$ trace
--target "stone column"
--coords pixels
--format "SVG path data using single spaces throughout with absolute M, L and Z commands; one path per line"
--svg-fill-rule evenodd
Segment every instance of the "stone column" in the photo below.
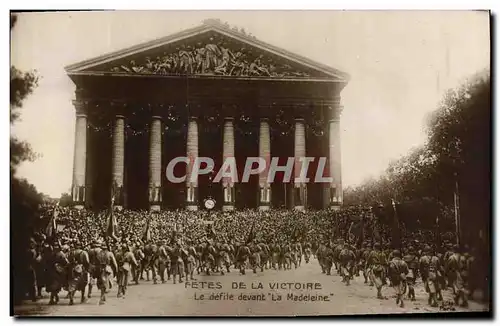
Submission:
M 72 194 L 73 202 L 76 208 L 83 208 L 86 198 L 86 166 L 87 144 L 87 116 L 84 103 L 77 101 L 73 101 L 76 111 L 75 136 L 74 158 L 73 167 Z
M 259 174 L 259 210 L 266 210 L 270 209 L 271 203 L 271 186 L 267 179 L 268 178 L 269 168 L 271 161 L 271 149 L 270 130 L 268 118 L 260 118 L 259 143 L 259 157 L 264 159 L 266 166 L 265 170 Z
M 294 156 L 295 160 L 294 165 L 294 178 L 298 178 L 300 175 L 302 165 L 300 159 L 306 156 L 305 128 L 305 123 L 304 119 L 300 118 L 295 118 L 295 128 L 294 151 Z M 294 208 L 297 210 L 305 210 L 306 200 L 307 185 L 304 181 L 294 182 Z
M 235 157 L 235 150 L 234 127 L 233 117 L 227 117 L 224 119 L 223 142 L 223 162 L 225 162 L 227 158 L 234 159 Z M 224 200 L 222 208 L 223 211 L 227 211 L 234 210 L 235 199 L 235 195 L 234 180 L 229 177 L 225 177 L 222 179 L 223 191 L 223 196 Z
M 125 117 L 122 115 L 116 115 L 115 118 L 113 130 L 112 165 L 112 185 L 114 193 L 115 199 L 114 203 L 116 208 L 122 208 L 124 203 L 124 172 L 125 138 Z
M 339 105 L 338 105 L 330 109 L 331 113 L 329 123 L 329 170 L 333 180 L 330 186 L 330 208 L 339 209 L 343 202 L 343 196 L 341 174 L 341 157 L 340 134 L 340 115 L 343 108 Z
M 196 117 L 189 117 L 188 123 L 187 138 L 187 156 L 189 160 L 186 170 L 186 209 L 189 210 L 194 211 L 198 210 L 198 180 L 197 176 L 191 183 L 191 176 L 194 164 L 199 152 L 198 141 L 198 123 Z
M 151 121 L 150 136 L 149 179 L 149 195 L 150 209 L 153 211 L 159 211 L 161 208 L 162 195 L 161 190 L 161 171 L 162 149 L 162 132 L 161 128 L 162 124 L 161 117 L 157 116 L 153 116 Z

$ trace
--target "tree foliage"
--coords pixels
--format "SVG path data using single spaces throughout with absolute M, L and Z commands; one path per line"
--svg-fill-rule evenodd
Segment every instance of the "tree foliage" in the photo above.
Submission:
M 30 184 L 27 180 L 16 177 L 16 170 L 22 162 L 29 160 L 34 160 L 36 156 L 29 143 L 22 141 L 11 135 L 10 142 L 11 149 L 10 158 L 10 176 L 11 180 L 10 209 L 11 241 L 12 255 L 17 258 L 13 261 L 12 268 L 12 272 L 14 287 L 14 298 L 17 303 L 23 298 L 27 284 L 25 284 L 28 263 L 27 249 L 29 248 L 30 239 L 34 231 L 39 225 L 39 210 L 40 206 L 43 202 L 43 196 L 36 189 L 34 185 Z M 20 112 L 24 100 L 37 87 L 38 77 L 35 71 L 23 72 L 12 66 L 10 70 L 10 121 L 11 125 L 20 119 Z M 11 30 L 15 26 L 17 19 L 16 15 L 11 15 Z
M 480 229 L 486 233 L 489 229 L 491 173 L 491 126 L 490 77 L 489 71 L 482 71 L 469 79 L 457 89 L 448 91 L 436 110 L 430 114 L 427 120 L 427 142 L 421 146 L 414 148 L 406 155 L 390 163 L 381 177 L 368 179 L 357 187 L 350 187 L 345 190 L 344 200 L 347 205 L 385 205 L 394 199 L 398 202 L 397 209 L 406 226 L 434 228 L 436 217 L 440 217 L 440 226 L 454 230 L 454 193 L 458 184 L 463 237 L 467 241 L 476 241 Z

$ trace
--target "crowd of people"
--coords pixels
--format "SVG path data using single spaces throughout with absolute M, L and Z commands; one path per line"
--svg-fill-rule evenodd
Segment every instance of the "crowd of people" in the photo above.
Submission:
M 193 278 L 198 274 L 223 274 L 235 268 L 243 275 L 249 270 L 255 273 L 262 273 L 269 269 L 287 270 L 297 268 L 316 259 L 323 273 L 331 275 L 333 267 L 346 285 L 362 273 L 367 286 L 375 286 L 377 298 L 383 298 L 382 291 L 384 285 L 394 286 L 398 304 L 402 306 L 404 294 L 408 291 L 408 298 L 415 300 L 414 287 L 417 277 L 421 278 L 429 296 L 429 305 L 437 306 L 443 291 L 450 287 L 455 296 L 455 303 L 465 306 L 476 288 L 483 289 L 488 280 L 487 270 L 473 250 L 456 246 L 443 235 L 442 243 L 436 244 L 434 230 L 407 230 L 401 225 L 402 241 L 400 247 L 394 248 L 391 238 L 391 226 L 380 224 L 370 210 L 357 207 L 348 207 L 337 211 L 327 210 L 304 212 L 288 210 L 272 210 L 266 211 L 248 210 L 227 212 L 215 211 L 135 211 L 123 209 L 97 213 L 87 210 L 49 205 L 43 208 L 41 217 L 53 222 L 55 215 L 57 228 L 48 234 L 44 227 L 31 238 L 26 293 L 33 302 L 42 296 L 43 289 L 50 294 L 50 304 L 58 304 L 61 290 L 67 290 L 69 303 L 73 305 L 76 292 L 81 292 L 81 303 L 91 298 L 95 286 L 100 292 L 99 304 L 104 304 L 110 287 L 117 283 L 119 297 L 125 297 L 129 283 L 139 284 L 144 275 L 155 283 L 179 283 Z M 110 228 L 110 223 L 116 223 L 116 227 Z

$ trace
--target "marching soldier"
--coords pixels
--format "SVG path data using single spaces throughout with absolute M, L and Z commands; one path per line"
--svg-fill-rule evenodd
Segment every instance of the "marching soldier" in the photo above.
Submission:
M 260 249 L 260 253 L 261 263 L 263 268 L 268 269 L 268 264 L 270 260 L 270 249 L 268 245 L 265 242 L 261 241 L 258 245 Z
M 137 242 L 134 248 L 133 254 L 137 261 L 138 265 L 136 266 L 132 266 L 132 270 L 133 280 L 137 286 L 138 283 L 139 285 L 139 278 L 142 278 L 142 272 L 144 261 L 145 255 L 142 248 L 142 244 L 139 242 Z
M 408 267 L 405 261 L 401 259 L 401 253 L 397 250 L 392 251 L 392 259 L 389 264 L 389 275 L 392 284 L 396 291 L 397 298 L 396 300 L 396 304 L 399 304 L 402 309 L 404 306 L 403 295 L 404 297 L 406 278 L 409 271 Z
M 348 286 L 350 285 L 350 281 L 352 277 L 354 265 L 356 259 L 354 251 L 352 246 L 346 245 L 342 249 L 339 254 L 340 273 L 342 277 L 342 281 Z
M 254 274 L 257 273 L 257 268 L 259 268 L 260 266 L 262 273 L 263 271 L 263 267 L 261 264 L 261 258 L 260 253 L 261 249 L 259 246 L 259 245 L 254 244 L 250 246 L 251 248 L 250 264 Z
M 311 245 L 308 241 L 304 246 L 304 257 L 306 264 L 308 264 L 311 256 L 312 254 L 312 250 Z
M 382 287 L 385 282 L 385 273 L 386 259 L 385 255 L 381 250 L 380 243 L 374 243 L 374 249 L 370 253 L 368 260 L 368 265 L 370 266 L 371 272 L 370 270 L 371 282 L 376 286 L 377 292 L 377 299 L 385 299 L 382 295 Z
M 58 295 L 61 290 L 66 284 L 66 269 L 69 263 L 68 259 L 61 249 L 61 245 L 56 241 L 53 247 L 54 248 L 49 257 L 48 262 L 48 275 L 49 281 L 47 287 L 47 291 L 50 292 L 50 299 L 49 304 L 53 305 L 59 303 L 59 297 Z
M 363 271 L 364 283 L 367 284 L 369 279 L 370 283 L 369 286 L 374 286 L 371 276 L 370 277 L 371 271 L 371 267 L 368 263 L 368 259 L 372 250 L 371 245 L 367 243 L 364 250 L 362 255 L 364 263 Z
M 429 246 L 425 246 L 423 251 L 423 255 L 419 261 L 419 267 L 422 278 L 425 288 L 426 292 L 429 294 L 428 299 L 428 304 L 433 307 L 437 307 L 438 305 L 437 300 L 442 300 L 441 289 L 441 284 L 440 280 L 442 277 L 441 270 L 441 266 L 440 260 L 437 256 L 432 254 L 432 250 Z
M 324 247 L 324 250 L 321 255 L 322 255 L 322 259 L 324 263 L 324 267 L 326 272 L 326 275 L 331 275 L 331 270 L 333 266 L 333 250 L 330 245 L 329 243 L 328 245 Z
M 89 282 L 89 266 L 90 262 L 88 253 L 84 250 L 79 241 L 77 240 L 75 243 L 75 249 L 70 253 L 69 258 L 70 265 L 69 268 L 69 274 L 68 291 L 70 300 L 69 304 L 72 305 L 74 304 L 74 296 L 76 291 L 81 291 L 81 304 L 86 302 L 85 292 L 85 288 Z
M 120 297 L 125 298 L 127 288 L 129 279 L 129 273 L 132 269 L 132 266 L 138 267 L 138 264 L 135 258 L 128 245 L 124 243 L 121 246 L 121 250 L 117 252 L 116 258 L 117 268 L 118 266 L 117 272 L 117 276 L 118 290 L 117 297 L 120 298 Z
M 409 270 L 407 277 L 408 293 L 408 297 L 411 301 L 415 301 L 415 295 L 414 286 L 416 279 L 417 275 L 416 275 L 418 268 L 418 259 L 415 253 L 414 247 L 410 246 L 408 249 L 408 254 L 403 257 L 403 259 L 407 265 Z
M 158 257 L 157 259 L 158 271 L 162 284 L 166 283 L 165 278 L 165 271 L 170 263 L 170 259 L 166 249 L 166 240 L 162 240 L 164 241 L 158 241 Z
M 176 284 L 176 277 L 178 276 L 179 283 L 183 283 L 184 269 L 184 262 L 182 259 L 182 254 L 181 249 L 182 249 L 179 243 L 176 243 L 171 253 L 170 262 L 171 260 L 172 272 L 171 272 L 173 279 L 173 284 Z
M 102 249 L 102 242 L 95 242 L 94 248 L 90 257 L 90 262 L 93 267 L 93 275 L 97 280 L 97 287 L 101 293 L 99 304 L 101 305 L 106 302 L 106 297 L 105 295 L 110 283 L 109 280 L 114 270 L 118 270 L 116 262 L 106 251 Z
M 248 263 L 248 261 L 251 255 L 251 252 L 249 248 L 246 244 L 242 244 L 238 249 L 237 254 L 237 261 L 240 271 L 240 275 L 245 275 L 245 270 Z
M 187 250 L 183 249 L 182 254 L 183 252 L 183 258 L 185 266 L 186 276 L 186 281 L 191 280 L 196 280 L 193 276 L 195 267 L 196 267 L 196 250 L 194 246 L 190 246 Z
M 230 253 L 231 249 L 227 243 L 228 242 L 223 242 L 225 243 L 221 245 L 219 252 L 219 263 L 220 261 L 219 267 L 221 271 L 221 275 L 224 275 L 224 267 L 229 274 L 230 271 L 230 267 L 231 263 L 230 258 Z
M 468 306 L 467 296 L 465 295 L 464 282 L 463 276 L 466 271 L 466 267 L 463 256 L 460 253 L 459 247 L 455 245 L 454 250 L 454 254 L 450 255 L 447 261 L 447 274 L 452 282 L 454 297 L 455 304 L 459 304 L 464 307 Z

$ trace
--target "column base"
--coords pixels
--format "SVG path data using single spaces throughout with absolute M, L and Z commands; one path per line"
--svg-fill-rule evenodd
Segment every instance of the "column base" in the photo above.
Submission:
M 190 204 L 186 205 L 186 210 L 191 211 L 196 211 L 198 210 L 198 206 L 196 205 L 195 205 Z
M 339 204 L 330 204 L 329 209 L 334 210 L 332 211 L 337 211 L 341 209 L 341 205 Z
M 270 206 L 268 205 L 260 205 L 258 208 L 259 211 L 265 211 L 270 210 Z
M 84 208 L 84 205 L 82 204 L 75 204 L 73 207 L 76 209 L 80 210 Z
M 160 211 L 161 209 L 160 205 L 155 204 L 151 204 L 153 205 L 150 205 L 150 211 Z
M 222 207 L 222 211 L 233 211 L 234 209 L 234 205 L 223 205 Z
M 295 206 L 294 209 L 295 210 L 304 212 L 302 211 L 305 211 L 305 207 L 303 206 Z

